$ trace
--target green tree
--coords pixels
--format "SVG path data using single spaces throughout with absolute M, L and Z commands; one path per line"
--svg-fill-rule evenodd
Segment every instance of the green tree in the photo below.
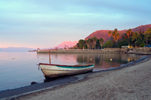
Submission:
M 128 39 L 121 39 L 118 43 L 118 47 L 121 48 L 123 46 L 127 46 L 128 44 Z
M 101 47 L 102 50 L 102 47 L 104 40 L 105 39 L 101 38 L 99 40 Z
M 91 45 L 90 47 L 91 40 L 89 38 L 86 42 L 88 49 L 90 49 Z
M 77 44 L 76 47 L 79 49 L 83 49 L 86 44 L 86 40 L 80 39 Z
M 84 40 L 82 39 L 80 39 L 78 43 L 79 43 L 79 49 L 83 49 L 84 44 Z
M 103 46 L 103 47 L 108 48 L 114 47 L 113 46 L 113 41 L 108 41 L 104 43 Z
M 142 42 L 142 37 L 141 39 L 140 33 L 139 35 L 136 31 L 131 37 L 131 40 L 134 41 L 135 46 L 139 46 Z
M 97 37 L 93 37 L 92 40 L 92 46 L 95 50 L 96 48 Z
M 136 40 L 141 39 L 140 33 L 139 35 L 136 31 L 131 37 L 132 39 L 132 41 L 138 41 Z
M 138 39 L 139 40 L 135 41 L 135 46 L 140 46 L 142 44 L 142 40 Z
M 84 45 L 84 49 L 87 49 L 88 48 L 87 45 Z
M 144 39 L 146 42 L 147 45 L 149 40 L 151 41 L 151 28 L 150 28 L 148 29 L 144 32 L 145 37 L 144 35 Z
M 147 42 L 151 39 L 150 38 L 149 34 L 145 34 L 144 39 L 146 42 L 147 45 L 149 43 Z
M 80 46 L 78 42 L 77 45 L 78 50 Z
M 96 49 L 100 49 L 100 43 L 98 38 L 96 44 Z
M 94 39 L 90 38 L 90 49 L 94 48 L 93 47 L 93 40 Z

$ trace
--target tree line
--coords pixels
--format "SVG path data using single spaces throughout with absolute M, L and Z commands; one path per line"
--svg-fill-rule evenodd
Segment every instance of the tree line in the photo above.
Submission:
M 108 31 L 108 34 L 110 38 L 106 41 L 105 42 L 103 38 L 97 39 L 97 37 L 90 38 L 87 40 L 80 39 L 77 44 L 74 48 L 77 49 L 94 49 L 109 48 L 121 48 L 122 46 L 126 46 L 131 45 L 129 46 L 137 47 L 135 46 L 142 47 L 146 45 L 144 44 L 151 44 L 151 28 L 148 29 L 144 32 L 140 30 L 139 32 L 132 32 L 132 29 L 127 30 L 126 33 L 121 34 L 119 33 L 118 32 L 117 28 L 116 28 L 112 31 Z
M 92 37 L 94 38 L 90 38 L 87 40 L 80 39 L 77 44 L 74 48 L 77 49 L 100 49 L 102 46 L 104 42 L 104 39 L 103 38 L 97 39 L 97 37 Z
M 146 45 L 151 44 L 151 28 L 148 29 L 144 32 L 140 30 L 139 32 L 132 32 L 132 30 L 130 29 L 126 31 L 127 32 L 123 34 L 122 37 L 118 42 L 118 47 L 121 47 L 123 45 L 129 45 L 135 47 L 144 47 Z

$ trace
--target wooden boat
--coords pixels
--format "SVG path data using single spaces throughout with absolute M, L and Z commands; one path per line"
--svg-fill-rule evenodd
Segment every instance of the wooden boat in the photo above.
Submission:
M 61 65 L 53 64 L 39 63 L 39 67 L 40 67 L 46 79 L 47 78 L 51 78 L 70 75 L 80 74 L 88 72 L 91 72 L 93 70 L 94 64 L 80 65 Z

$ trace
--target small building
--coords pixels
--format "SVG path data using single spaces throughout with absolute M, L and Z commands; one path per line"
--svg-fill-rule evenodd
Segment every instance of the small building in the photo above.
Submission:
M 120 48 L 128 48 L 128 46 L 123 46 Z

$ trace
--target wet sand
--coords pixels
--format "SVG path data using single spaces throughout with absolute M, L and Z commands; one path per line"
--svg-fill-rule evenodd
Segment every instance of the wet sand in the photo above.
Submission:
M 87 77 L 81 81 L 70 83 L 52 88 L 38 92 L 32 93 L 17 97 L 11 99 L 22 100 L 151 100 L 151 58 L 149 58 L 144 61 L 140 63 L 136 63 L 128 67 L 111 71 L 94 73 L 87 75 Z

